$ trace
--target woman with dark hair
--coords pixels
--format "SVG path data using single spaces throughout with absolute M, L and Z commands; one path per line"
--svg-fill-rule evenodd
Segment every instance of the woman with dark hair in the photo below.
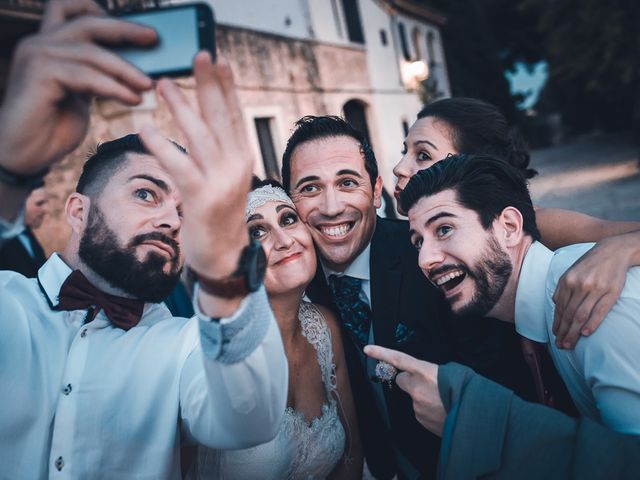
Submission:
M 455 97 L 437 101 L 427 105 L 418 113 L 417 120 L 408 132 L 403 157 L 393 170 L 398 179 L 396 190 L 403 188 L 414 173 L 445 157 L 449 153 L 464 153 L 487 154 L 502 158 L 523 171 L 526 178 L 531 178 L 538 173 L 529 167 L 530 158 L 526 143 L 515 127 L 510 126 L 507 120 L 495 106 L 481 100 L 463 97 Z M 434 142 L 429 142 L 429 136 L 434 134 L 439 138 Z M 425 153 L 409 151 L 422 146 Z M 428 141 L 425 145 L 414 144 L 418 140 Z M 441 136 L 445 137 L 447 141 L 443 142 Z
M 363 462 L 354 406 L 343 352 L 339 326 L 333 314 L 325 308 L 303 300 L 304 291 L 316 272 L 316 256 L 311 236 L 305 224 L 299 219 L 295 206 L 280 184 L 272 180 L 254 181 L 253 189 L 249 194 L 246 209 L 246 219 L 250 237 L 261 242 L 268 260 L 264 282 L 272 309 L 280 329 L 289 365 L 289 386 L 287 406 L 279 432 L 272 441 L 252 448 L 240 450 L 213 450 L 200 447 L 197 461 L 189 478 L 208 479 L 235 479 L 242 480 L 327 478 L 338 479 L 361 479 Z
M 542 236 L 542 241 L 548 248 L 555 249 L 575 243 L 600 242 L 564 275 L 554 298 L 557 306 L 554 328 L 558 344 L 569 348 L 573 347 L 581 334 L 588 335 L 595 330 L 620 295 L 628 268 L 640 264 L 640 222 L 615 222 L 602 220 L 580 213 L 557 209 L 536 208 L 536 222 Z M 495 106 L 481 100 L 461 96 L 439 100 L 427 105 L 419 112 L 415 123 L 411 126 L 404 143 L 403 156 L 393 171 L 397 179 L 394 195 L 396 199 L 414 174 L 453 154 L 461 153 L 488 154 L 502 158 L 523 171 L 526 178 L 532 178 L 537 172 L 529 167 L 530 157 L 524 140 Z M 398 212 L 403 213 L 398 205 Z

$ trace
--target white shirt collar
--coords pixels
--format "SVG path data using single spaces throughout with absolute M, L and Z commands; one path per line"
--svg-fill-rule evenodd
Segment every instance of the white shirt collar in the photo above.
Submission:
M 529 248 L 525 256 L 520 273 L 515 302 L 515 321 L 516 331 L 521 335 L 531 340 L 542 343 L 549 342 L 545 313 L 546 293 L 546 280 L 548 272 L 554 253 L 539 242 L 535 241 Z
M 322 260 L 320 261 L 327 283 L 331 274 L 339 276 L 346 275 L 351 277 L 358 278 L 364 281 L 370 281 L 370 254 L 371 242 L 366 247 L 350 265 L 346 268 L 344 272 L 337 272 L 332 270 L 323 263 Z
M 47 296 L 50 304 L 53 308 L 59 304 L 59 293 L 63 283 L 72 272 L 72 270 L 57 253 L 53 253 L 51 256 L 38 271 L 38 281 L 42 289 Z

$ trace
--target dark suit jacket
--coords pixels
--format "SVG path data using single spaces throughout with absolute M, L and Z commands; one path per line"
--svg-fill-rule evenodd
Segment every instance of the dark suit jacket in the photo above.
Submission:
M 533 399 L 535 394 L 528 370 L 521 355 L 518 338 L 512 326 L 491 319 L 453 320 L 447 304 L 438 290 L 426 280 L 417 263 L 417 250 L 409 243 L 408 221 L 378 218 L 371 243 L 370 268 L 373 331 L 376 344 L 402 351 L 418 358 L 439 364 L 454 360 L 462 362 Z M 422 427 L 415 418 L 410 397 L 396 386 L 384 388 L 391 428 L 389 433 L 376 409 L 367 373 L 362 368 L 357 347 L 345 333 L 344 346 L 363 444 L 369 468 L 376 478 L 390 478 L 397 472 L 392 445 L 396 445 L 424 478 L 435 478 L 440 440 Z M 323 304 L 337 312 L 332 296 L 326 283 L 322 269 L 318 266 L 318 272 L 306 292 L 312 301 Z M 408 328 L 409 335 L 396 336 L 399 322 Z
M 394 202 L 391 196 L 383 186 L 381 195 L 384 201 L 384 216 L 389 219 L 394 219 L 398 218 Z
M 46 259 L 45 254 L 41 246 L 33 234 L 31 229 L 27 228 L 25 232 L 30 239 L 32 247 L 34 251 L 34 257 L 32 258 L 18 237 L 14 237 L 4 243 L 0 248 L 0 270 L 9 270 L 18 272 L 29 278 L 36 277 L 38 269 L 43 265 Z
M 586 418 L 576 419 L 541 405 L 526 402 L 515 396 L 513 392 L 476 374 L 468 368 L 455 364 L 440 366 L 438 373 L 438 388 L 448 414 L 443 434 L 443 444 L 438 479 L 448 480 L 484 478 L 509 480 L 566 479 L 594 480 L 607 479 L 640 479 L 640 438 L 617 434 Z

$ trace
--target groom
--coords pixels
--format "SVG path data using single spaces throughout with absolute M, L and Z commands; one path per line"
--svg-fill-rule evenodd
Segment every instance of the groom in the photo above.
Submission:
M 426 281 L 417 265 L 417 253 L 410 243 L 407 221 L 376 218 L 376 210 L 379 206 L 382 184 L 374 154 L 360 133 L 339 117 L 309 117 L 301 119 L 289 140 L 283 158 L 282 181 L 295 203 L 301 218 L 309 227 L 319 254 L 320 266 L 307 293 L 313 301 L 332 307 L 339 312 L 346 331 L 344 345 L 367 463 L 375 478 L 390 478 L 397 474 L 404 478 L 435 478 L 440 441 L 417 422 L 413 414 L 411 398 L 398 388 L 390 388 L 376 380 L 375 361 L 367 361 L 363 353 L 364 345 L 373 343 L 402 351 L 415 357 L 437 363 L 457 359 L 490 377 L 515 389 L 523 396 L 533 398 L 533 389 L 514 334 L 494 321 L 471 322 L 463 328 L 450 327 L 448 307 L 439 293 Z M 461 360 L 457 354 L 460 350 L 466 354 Z

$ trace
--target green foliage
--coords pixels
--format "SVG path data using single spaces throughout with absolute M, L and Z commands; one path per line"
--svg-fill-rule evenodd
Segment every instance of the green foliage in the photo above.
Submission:
M 497 105 L 512 121 L 518 119 L 516 106 L 520 99 L 510 94 L 504 73 L 519 63 L 532 66 L 542 59 L 548 63 L 549 79 L 535 109 L 542 113 L 561 112 L 564 126 L 574 131 L 586 131 L 594 128 L 613 129 L 626 129 L 633 125 L 640 133 L 640 0 L 429 0 L 428 4 L 442 11 L 447 17 L 447 23 L 441 27 L 453 94 L 482 98 Z
M 628 128 L 635 119 L 640 119 L 640 2 L 632 0 L 521 0 L 520 7 L 529 14 L 538 16 L 537 29 L 543 40 L 544 56 L 549 64 L 549 80 L 541 99 L 540 109 L 561 111 L 565 125 L 578 132 L 594 128 L 617 129 Z
M 480 98 L 495 104 L 511 121 L 515 121 L 518 116 L 516 105 L 523 99 L 511 94 L 508 81 L 505 76 L 505 71 L 512 69 L 517 62 L 534 63 L 540 59 L 539 42 L 530 18 L 534 13 L 518 10 L 516 1 L 510 0 L 433 0 L 428 3 L 447 15 L 447 22 L 441 29 L 453 95 Z

